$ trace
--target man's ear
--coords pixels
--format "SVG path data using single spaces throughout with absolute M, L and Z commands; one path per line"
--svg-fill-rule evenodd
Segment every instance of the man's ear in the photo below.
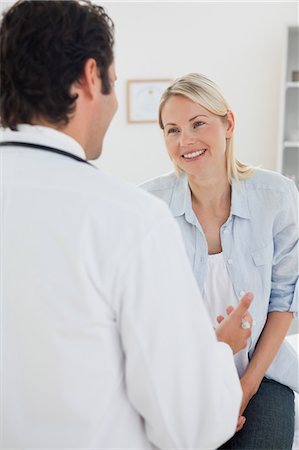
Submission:
M 79 90 L 84 93 L 87 97 L 93 98 L 95 94 L 100 92 L 101 88 L 101 80 L 99 74 L 99 70 L 96 63 L 95 59 L 89 58 L 85 63 L 83 71 L 79 79 L 75 84 L 74 89 L 75 91 Z
M 227 114 L 227 123 L 226 138 L 231 138 L 233 134 L 235 122 L 233 113 L 232 111 L 228 111 Z

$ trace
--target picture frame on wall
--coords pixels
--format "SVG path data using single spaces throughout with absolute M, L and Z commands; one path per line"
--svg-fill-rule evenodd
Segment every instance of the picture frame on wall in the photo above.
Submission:
M 161 96 L 164 91 L 171 83 L 171 79 L 136 79 L 136 80 L 127 80 L 127 119 L 128 123 L 156 123 L 158 120 L 158 109 Z

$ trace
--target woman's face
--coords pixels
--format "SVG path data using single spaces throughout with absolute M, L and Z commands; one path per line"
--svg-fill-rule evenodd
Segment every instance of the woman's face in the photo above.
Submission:
M 162 110 L 161 116 L 164 129 L 164 135 L 167 149 L 170 157 L 177 166 L 189 175 L 205 175 L 209 176 L 213 174 L 221 173 L 225 170 L 226 164 L 225 159 L 226 139 L 231 137 L 233 133 L 234 123 L 233 115 L 230 111 L 225 119 L 210 112 L 198 104 L 187 98 L 181 95 L 172 95 L 166 102 Z

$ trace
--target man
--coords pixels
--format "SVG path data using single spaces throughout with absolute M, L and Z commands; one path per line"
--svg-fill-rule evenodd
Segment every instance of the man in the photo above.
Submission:
M 208 318 L 190 268 L 178 228 L 164 205 L 144 192 L 107 176 L 86 162 L 100 156 L 104 136 L 117 107 L 114 89 L 115 74 L 113 62 L 113 24 L 102 8 L 85 1 L 23 1 L 17 3 L 3 16 L 0 34 L 1 78 L 1 121 L 4 128 L 1 141 L 1 347 L 1 448 L 77 448 L 92 449 L 215 448 L 234 433 L 241 400 L 241 392 L 232 354 L 245 346 L 251 330 L 240 327 L 243 318 L 251 325 L 251 318 L 247 311 L 251 299 L 249 294 L 216 330 L 217 340 Z

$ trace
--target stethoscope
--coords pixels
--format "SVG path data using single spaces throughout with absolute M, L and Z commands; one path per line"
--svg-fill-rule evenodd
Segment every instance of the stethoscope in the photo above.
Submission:
M 3 141 L 5 142 L 0 142 L 0 146 L 11 146 L 24 147 L 36 149 L 50 152 L 59 154 L 73 159 L 80 162 L 85 163 L 91 166 L 92 167 L 96 168 L 95 166 L 90 163 L 86 160 L 78 156 L 65 151 L 53 147 L 37 144 L 24 142 L 12 141 Z

